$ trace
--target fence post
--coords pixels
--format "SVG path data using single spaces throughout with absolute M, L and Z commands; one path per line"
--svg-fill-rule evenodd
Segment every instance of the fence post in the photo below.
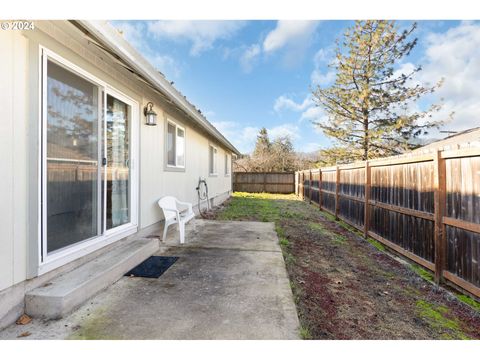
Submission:
M 268 173 L 264 172 L 263 183 L 263 191 L 265 194 L 266 190 L 266 180 L 267 174 Z
M 296 183 L 297 179 L 296 175 L 296 171 L 294 171 L 293 174 L 293 183 L 295 195 L 296 193 L 297 195 L 296 190 L 297 188 Z
M 306 181 L 305 170 L 303 173 L 303 182 L 304 186 L 303 191 L 303 200 L 307 199 L 306 198 L 306 190 L 305 188 L 306 184 L 305 186 Z
M 443 219 L 445 208 L 446 186 L 446 175 L 445 160 L 441 158 L 441 151 L 436 151 L 434 154 L 434 177 L 433 181 L 434 197 L 434 232 L 435 254 L 435 281 L 438 285 L 442 281 L 445 264 L 446 241 L 445 226 L 443 223 Z
M 310 189 L 310 179 L 308 175 L 307 177 L 308 173 L 309 175 L 308 170 L 306 170 L 305 179 L 307 183 L 307 190 L 309 191 L 306 191 L 306 196 L 305 196 L 309 201 Z
M 335 198 L 335 219 L 337 220 L 340 218 L 338 217 L 339 211 L 339 192 L 340 174 L 340 170 L 338 165 L 336 165 L 336 179 Z
M 312 172 L 310 168 L 309 173 L 309 201 L 310 205 L 312 201 L 311 193 L 312 195 Z
M 297 171 L 295 171 L 294 174 L 294 191 L 296 196 L 298 196 L 298 186 L 297 175 Z
M 305 169 L 303 172 L 303 200 L 305 200 L 307 198 L 305 188 L 306 184 L 305 186 Z
M 365 201 L 364 206 L 364 237 L 367 238 L 368 236 L 370 218 L 369 209 L 370 192 L 371 184 L 371 171 L 368 160 L 365 163 L 365 177 L 364 198 Z
M 302 189 L 301 194 L 302 200 L 304 200 L 304 171 L 302 170 L 301 174 L 300 178 L 301 176 L 301 191 Z
M 320 167 L 319 170 L 319 209 L 322 210 L 322 172 Z

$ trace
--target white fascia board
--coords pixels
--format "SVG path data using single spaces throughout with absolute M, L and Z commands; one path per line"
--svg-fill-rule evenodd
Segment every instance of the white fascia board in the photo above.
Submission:
M 106 21 L 83 21 L 77 21 L 86 29 L 119 57 L 146 80 L 155 88 L 164 94 L 179 107 L 189 114 L 193 120 L 222 144 L 234 153 L 239 155 L 240 153 L 210 122 L 200 115 L 197 109 L 185 99 L 183 95 L 178 92 L 150 63 L 123 38 L 113 26 Z

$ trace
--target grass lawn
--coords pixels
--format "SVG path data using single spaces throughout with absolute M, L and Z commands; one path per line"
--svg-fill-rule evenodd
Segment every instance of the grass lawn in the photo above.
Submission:
M 480 339 L 480 304 L 463 295 L 456 295 L 434 285 L 431 273 L 419 266 L 396 258 L 381 244 L 372 239 L 364 240 L 358 231 L 341 221 L 336 221 L 327 213 L 319 211 L 318 207 L 299 200 L 295 195 L 235 193 L 229 201 L 215 211 L 214 218 L 221 220 L 249 220 L 275 223 L 285 261 L 301 324 L 300 335 L 306 339 Z

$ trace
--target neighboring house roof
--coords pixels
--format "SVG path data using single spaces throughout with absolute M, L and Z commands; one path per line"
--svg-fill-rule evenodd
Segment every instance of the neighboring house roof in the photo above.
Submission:
M 477 127 L 459 132 L 449 136 L 441 140 L 435 141 L 427 145 L 421 147 L 415 150 L 415 152 L 427 152 L 435 150 L 453 150 L 461 148 L 471 147 L 480 145 L 480 127 Z
M 104 47 L 113 53 L 153 87 L 156 90 L 168 97 L 176 106 L 182 110 L 197 124 L 235 154 L 240 155 L 240 153 L 199 111 L 196 107 L 187 100 L 164 76 L 125 40 L 118 30 L 106 21 L 75 21 L 74 24 L 79 25 L 89 32 Z

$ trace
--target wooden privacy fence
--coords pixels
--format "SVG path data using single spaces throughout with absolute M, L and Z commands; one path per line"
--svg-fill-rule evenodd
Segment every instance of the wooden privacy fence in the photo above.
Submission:
M 284 193 L 286 194 L 295 192 L 295 172 L 234 172 L 233 187 L 234 191 L 247 192 L 257 192 L 280 193 Z
M 480 298 L 480 148 L 467 148 L 419 155 L 415 154 L 394 158 L 389 158 L 319 169 L 304 170 L 295 173 L 295 188 L 296 194 L 309 202 L 319 204 L 320 209 L 327 211 L 363 232 L 365 236 L 369 236 L 434 272 L 436 281 L 448 280 Z

